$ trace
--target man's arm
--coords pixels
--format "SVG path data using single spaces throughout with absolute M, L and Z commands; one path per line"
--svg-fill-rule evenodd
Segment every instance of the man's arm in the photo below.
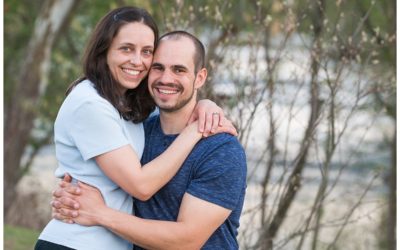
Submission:
M 142 247 L 152 249 L 200 249 L 202 245 L 206 242 L 211 235 L 227 218 L 231 211 L 227 209 L 206 201 L 200 199 L 186 193 L 183 199 L 179 213 L 178 218 L 176 222 L 152 220 L 141 219 L 115 210 L 109 209 L 99 219 L 100 225 L 108 228 L 128 240 Z
M 100 193 L 97 189 L 81 183 L 79 183 L 80 191 L 81 195 L 75 197 L 80 206 L 79 216 L 72 219 L 77 223 L 88 226 L 98 225 L 106 227 L 124 238 L 136 244 L 145 248 L 156 249 L 199 249 L 207 240 L 211 235 L 227 218 L 232 211 L 215 204 L 202 200 L 186 193 L 183 198 L 178 217 L 176 222 L 143 219 L 110 208 L 105 205 Z M 53 215 L 56 219 L 64 219 L 67 217 L 73 217 L 70 209 L 64 207 Z

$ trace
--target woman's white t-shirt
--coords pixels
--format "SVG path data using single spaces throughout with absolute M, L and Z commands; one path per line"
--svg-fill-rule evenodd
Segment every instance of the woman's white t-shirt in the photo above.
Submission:
M 63 103 L 56 118 L 54 130 L 54 136 L 58 166 L 55 173 L 57 177 L 63 178 L 64 173 L 68 173 L 75 179 L 89 184 L 98 188 L 102 194 L 107 206 L 128 213 L 132 213 L 133 202 L 132 197 L 106 176 L 99 167 L 94 158 L 99 155 L 116 149 L 129 144 L 137 154 L 140 160 L 144 147 L 144 132 L 142 123 L 136 124 L 124 120 L 110 103 L 99 95 L 91 82 L 86 80 L 77 85 L 67 97 Z M 72 248 L 90 250 L 107 250 L 132 249 L 132 244 L 106 229 L 98 226 L 87 227 L 76 224 L 68 224 L 52 219 L 38 238 Z

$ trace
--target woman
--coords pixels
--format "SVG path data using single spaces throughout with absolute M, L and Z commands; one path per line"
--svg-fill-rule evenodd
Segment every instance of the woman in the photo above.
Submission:
M 75 179 L 96 187 L 100 190 L 107 205 L 115 209 L 129 213 L 133 212 L 131 195 L 141 200 L 147 200 L 173 177 L 193 147 L 203 136 L 198 131 L 197 121 L 188 125 L 166 152 L 141 168 L 140 159 L 144 145 L 144 134 L 141 122 L 154 110 L 154 104 L 148 92 L 146 79 L 152 60 L 153 53 L 158 39 L 157 27 L 150 15 L 144 10 L 132 7 L 123 7 L 109 12 L 98 24 L 89 42 L 84 59 L 84 78 L 80 79 L 69 88 L 67 97 L 61 107 L 55 123 L 55 134 L 56 154 L 59 164 L 56 175 L 61 178 L 67 172 Z M 34 249 L 132 249 L 132 245 L 128 242 L 102 227 L 88 227 L 52 220 L 43 231 Z M 217 132 L 230 132 L 232 128 L 216 126 L 218 122 L 213 116 L 213 126 L 217 128 Z

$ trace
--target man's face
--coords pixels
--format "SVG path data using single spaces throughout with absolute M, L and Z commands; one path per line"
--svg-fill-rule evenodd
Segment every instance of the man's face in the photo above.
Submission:
M 149 90 L 157 105 L 161 111 L 172 112 L 179 110 L 187 104 L 192 102 L 196 102 L 195 89 L 201 86 L 203 82 L 195 73 L 194 56 L 195 49 L 192 41 L 187 38 L 183 37 L 178 40 L 168 39 L 161 40 L 154 56 L 148 79 L 149 86 Z

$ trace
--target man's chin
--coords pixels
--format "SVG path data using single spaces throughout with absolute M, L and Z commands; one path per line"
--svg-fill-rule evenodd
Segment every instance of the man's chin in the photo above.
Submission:
M 161 111 L 169 113 L 175 112 L 180 110 L 189 104 L 190 101 L 194 99 L 187 98 L 189 99 L 186 99 L 177 101 L 169 100 L 169 102 L 163 102 L 162 100 L 155 98 L 155 102 L 159 109 Z
M 168 113 L 171 113 L 177 111 L 177 108 L 175 107 L 164 106 L 156 105 L 158 106 L 160 111 Z

